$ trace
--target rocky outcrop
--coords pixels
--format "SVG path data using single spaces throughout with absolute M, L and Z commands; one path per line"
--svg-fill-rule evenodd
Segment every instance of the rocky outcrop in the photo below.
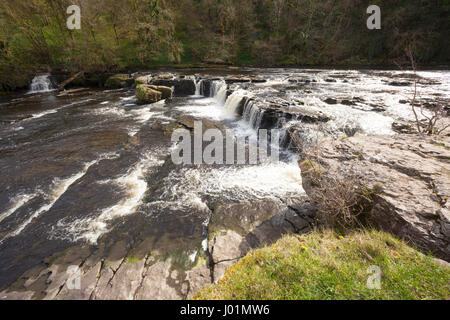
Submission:
M 117 74 L 108 78 L 105 84 L 105 87 L 111 89 L 117 89 L 121 88 L 130 87 L 133 83 L 133 79 L 127 74 Z
M 181 97 L 193 95 L 195 94 L 196 88 L 195 84 L 193 79 L 186 78 L 185 76 L 180 76 L 169 73 L 165 74 L 161 74 L 157 75 L 151 77 L 151 79 L 147 76 L 146 80 L 148 84 L 159 86 L 163 86 L 173 88 L 174 95 Z
M 214 210 L 208 228 L 208 232 L 210 240 L 208 246 L 211 262 L 212 281 L 217 282 L 223 277 L 227 269 L 250 251 L 272 243 L 281 238 L 283 234 L 294 233 L 300 234 L 310 231 L 314 222 L 315 211 L 306 195 L 299 195 L 297 199 L 293 198 L 288 203 L 275 199 L 268 199 L 252 202 L 243 201 L 238 203 L 220 204 Z
M 382 190 L 374 196 L 373 207 L 368 214 L 368 220 L 376 226 L 392 233 L 445 260 L 450 262 L 450 138 L 440 136 L 438 141 L 431 137 L 426 137 L 415 135 L 399 135 L 394 137 L 388 136 L 357 136 L 337 141 L 325 140 L 320 143 L 317 151 L 312 157 L 320 166 L 325 178 L 356 178 L 364 184 L 368 190 L 376 188 Z M 308 180 L 308 176 L 304 176 L 304 186 L 309 194 L 314 193 L 314 188 Z

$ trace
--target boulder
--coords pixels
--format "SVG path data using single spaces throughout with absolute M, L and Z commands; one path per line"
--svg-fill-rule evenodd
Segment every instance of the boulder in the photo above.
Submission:
M 155 90 L 153 86 L 145 85 L 138 85 L 135 92 L 137 99 L 138 104 L 148 104 L 157 102 L 163 99 L 162 94 L 159 90 Z
M 323 101 L 328 104 L 333 105 L 337 104 L 339 102 L 335 99 L 331 98 L 327 98 L 327 99 Z
M 128 87 L 132 85 L 133 81 L 133 79 L 127 74 L 117 74 L 108 78 L 105 84 L 105 87 L 111 89 L 116 89 Z
M 171 99 L 173 95 L 173 90 L 171 88 L 163 86 L 155 86 L 154 89 L 161 92 L 162 94 L 162 99 Z
M 164 99 L 171 99 L 173 95 L 172 89 L 168 87 L 151 85 L 143 84 L 139 84 L 136 88 L 136 96 L 138 100 L 138 104 L 153 103 L 157 102 Z

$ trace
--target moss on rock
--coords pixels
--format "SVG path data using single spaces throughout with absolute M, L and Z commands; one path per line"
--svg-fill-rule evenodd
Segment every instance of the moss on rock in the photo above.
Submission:
M 159 101 L 162 100 L 162 93 L 152 88 L 152 86 L 144 85 L 137 85 L 135 93 L 139 104 L 154 103 Z
M 172 98 L 173 94 L 173 90 L 171 88 L 163 86 L 158 86 L 157 85 L 156 90 L 161 92 L 162 94 L 162 98 L 164 99 L 168 99 Z
M 173 93 L 172 89 L 167 87 L 142 84 L 139 84 L 136 88 L 135 93 L 139 104 L 154 103 L 164 99 L 172 98 Z
M 108 78 L 105 84 L 105 87 L 111 89 L 115 89 L 124 88 L 130 86 L 130 81 L 132 81 L 132 80 L 128 74 L 118 74 L 112 76 Z

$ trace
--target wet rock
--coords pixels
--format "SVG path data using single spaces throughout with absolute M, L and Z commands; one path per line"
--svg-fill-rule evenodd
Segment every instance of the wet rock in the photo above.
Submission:
M 410 122 L 401 121 L 397 120 L 399 121 L 394 121 L 392 125 L 392 128 L 395 132 L 405 134 L 410 134 L 417 133 L 417 130 L 415 126 Z
M 225 80 L 227 84 L 240 83 L 250 83 L 251 81 L 252 80 L 248 77 L 240 76 L 228 76 L 230 77 L 226 77 Z
M 229 76 L 225 77 L 225 82 L 230 85 L 233 84 L 256 83 L 263 83 L 267 82 L 267 80 L 261 77 L 252 75 L 245 76 L 241 75 L 236 75 L 238 76 Z
M 371 108 L 372 106 L 372 111 L 377 112 L 385 112 L 386 110 L 386 108 L 382 106 L 376 105 L 372 105 Z
M 152 85 L 169 87 L 174 89 L 173 92 L 175 96 L 183 97 L 184 96 L 195 95 L 196 87 L 193 79 L 188 79 L 176 76 L 172 74 L 160 74 L 160 75 L 153 77 L 148 83 Z
M 274 129 L 279 128 L 280 124 L 284 122 L 288 122 L 294 120 L 302 121 L 304 123 L 315 123 L 328 122 L 330 119 L 323 112 L 310 110 L 306 107 L 298 105 L 294 108 L 290 108 L 288 101 L 284 106 L 281 102 L 268 104 L 263 101 L 257 101 L 253 99 L 249 99 L 244 102 L 243 106 L 237 109 L 244 111 L 238 114 L 245 113 L 245 105 L 249 100 L 254 102 L 252 107 L 259 109 L 260 121 L 258 124 L 253 123 L 252 125 L 258 125 L 258 129 Z
M 390 82 L 387 84 L 391 86 L 402 87 L 410 86 L 413 84 L 409 82 L 393 81 L 391 82 Z
M 5 120 L 5 122 L 9 122 L 13 123 L 14 122 L 18 122 L 28 119 L 33 118 L 33 115 L 27 114 L 26 115 L 22 115 L 15 117 L 14 118 Z
M 223 132 L 225 132 L 225 127 L 222 122 L 208 119 L 203 119 L 188 115 L 180 115 L 177 119 L 178 122 L 187 128 L 191 130 L 194 130 L 195 122 L 198 121 L 202 123 L 202 127 L 203 133 L 208 130 L 211 129 L 217 129 Z
M 345 99 L 340 102 L 340 103 L 344 105 L 351 106 L 353 106 L 357 104 L 353 101 L 351 101 L 349 100 Z
M 324 80 L 326 81 L 325 82 L 331 83 L 335 83 L 338 81 L 335 79 L 329 78 Z
M 323 169 L 325 179 L 345 178 L 356 177 L 369 189 L 376 188 L 382 190 L 375 195 L 373 207 L 367 215 L 372 224 L 378 227 L 415 244 L 426 252 L 430 251 L 435 255 L 450 262 L 450 209 L 448 200 L 450 196 L 450 149 L 445 146 L 450 144 L 450 137 L 441 137 L 439 142 L 430 137 L 414 135 L 399 135 L 395 137 L 387 136 L 357 136 L 339 141 L 332 141 L 327 139 L 321 142 L 320 152 L 314 158 Z M 308 177 L 304 177 L 304 186 L 309 194 L 313 193 L 314 189 L 308 182 Z
M 267 81 L 266 79 L 259 77 L 251 77 L 251 82 L 254 83 L 266 83 Z
M 157 91 L 161 92 L 162 96 L 162 99 L 171 99 L 173 95 L 173 91 L 171 88 L 163 86 L 148 86 L 151 88 Z
M 185 96 L 194 95 L 195 93 L 196 88 L 195 87 L 195 83 L 191 80 L 152 80 L 151 83 L 155 85 L 161 86 L 172 87 L 174 88 L 174 95 L 177 96 Z
M 296 83 L 304 85 L 310 84 L 311 82 L 312 81 L 308 79 L 298 78 L 291 78 L 287 80 L 289 81 L 288 82 L 292 83 Z
M 116 89 L 128 87 L 132 85 L 134 80 L 127 74 L 117 74 L 108 78 L 105 84 L 105 87 L 111 89 Z
M 323 101 L 326 103 L 332 105 L 338 104 L 338 101 L 335 99 L 331 98 L 327 98 L 327 99 Z

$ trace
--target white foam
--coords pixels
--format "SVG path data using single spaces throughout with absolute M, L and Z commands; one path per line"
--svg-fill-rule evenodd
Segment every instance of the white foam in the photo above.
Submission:
M 206 207 L 201 198 L 206 195 L 218 197 L 222 199 L 239 200 L 249 200 L 271 198 L 275 197 L 282 198 L 295 194 L 296 195 L 304 193 L 300 171 L 297 161 L 293 161 L 288 163 L 280 162 L 266 164 L 257 166 L 238 167 L 226 167 L 218 169 L 206 168 L 203 167 L 198 169 L 184 168 L 177 172 L 171 172 L 165 180 L 165 189 L 163 195 L 163 199 L 171 201 L 171 206 L 175 208 L 182 208 L 186 206 L 199 206 L 201 209 Z
M 33 118 L 40 118 L 47 115 L 57 113 L 58 111 L 58 109 L 53 109 L 55 110 L 48 110 L 32 115 Z
M 213 81 L 211 84 L 211 97 L 213 97 L 219 104 L 220 105 L 224 105 L 226 101 L 227 97 L 227 93 L 228 87 L 225 81 L 223 80 L 219 80 L 221 81 Z
M 203 240 L 202 243 L 202 247 L 203 251 L 206 251 L 204 252 L 208 251 L 208 240 L 207 238 Z
M 197 257 L 198 252 L 196 251 L 194 252 L 190 255 L 189 256 L 189 260 L 192 262 L 190 263 L 194 263 Z
M 0 215 L 0 222 L 7 218 L 24 205 L 29 201 L 37 196 L 38 196 L 38 192 L 33 194 L 20 194 L 16 196 L 11 200 L 11 204 L 9 209 Z
M 107 154 L 102 156 L 98 159 L 85 164 L 83 169 L 79 172 L 66 179 L 55 178 L 53 181 L 53 185 L 47 197 L 47 203 L 41 207 L 37 210 L 15 230 L 2 239 L 2 243 L 5 239 L 19 235 L 33 220 L 37 218 L 44 213 L 50 210 L 53 206 L 66 192 L 71 186 L 82 178 L 86 174 L 90 167 L 97 163 L 101 160 L 114 158 L 118 156 L 115 154 Z
M 63 233 L 65 238 L 69 237 L 73 241 L 85 240 L 95 245 L 101 236 L 109 231 L 108 224 L 112 220 L 135 213 L 140 204 L 141 204 L 147 189 L 147 183 L 144 177 L 152 167 L 163 165 L 164 161 L 160 160 L 151 154 L 146 154 L 143 159 L 126 174 L 114 180 L 104 181 L 101 183 L 106 183 L 111 182 L 121 187 L 127 194 L 118 203 L 105 209 L 101 210 L 98 216 L 80 219 L 70 222 L 62 220 L 57 225 L 57 230 L 53 235 L 55 238 L 57 233 L 59 234 Z
M 249 95 L 249 92 L 244 90 L 236 90 L 230 95 L 226 101 L 224 106 L 225 110 L 231 114 L 231 115 L 236 116 L 237 114 L 237 109 L 244 98 L 245 97 Z
M 24 120 L 26 121 L 32 119 L 37 119 L 43 117 L 47 115 L 56 113 L 61 110 L 69 107 L 83 104 L 94 100 L 92 99 L 88 99 L 77 102 L 75 102 L 65 105 L 64 105 L 55 109 L 47 110 L 32 115 L 32 118 L 26 119 Z
M 227 110 L 222 107 L 218 106 L 217 103 L 209 99 L 211 104 L 198 106 L 199 105 L 188 105 L 174 108 L 177 110 L 187 114 L 201 118 L 206 118 L 218 121 L 229 119 L 234 119 L 234 115 L 230 114 Z
M 42 206 L 37 210 L 25 221 L 14 231 L 7 235 L 2 241 L 8 238 L 16 236 L 20 234 L 31 222 L 42 214 L 50 210 L 53 206 L 58 200 L 69 188 L 72 185 L 86 174 L 87 170 L 97 161 L 93 161 L 85 165 L 84 169 L 78 173 L 66 179 L 62 180 L 56 177 L 53 182 L 53 186 L 51 192 L 48 197 L 48 203 Z

